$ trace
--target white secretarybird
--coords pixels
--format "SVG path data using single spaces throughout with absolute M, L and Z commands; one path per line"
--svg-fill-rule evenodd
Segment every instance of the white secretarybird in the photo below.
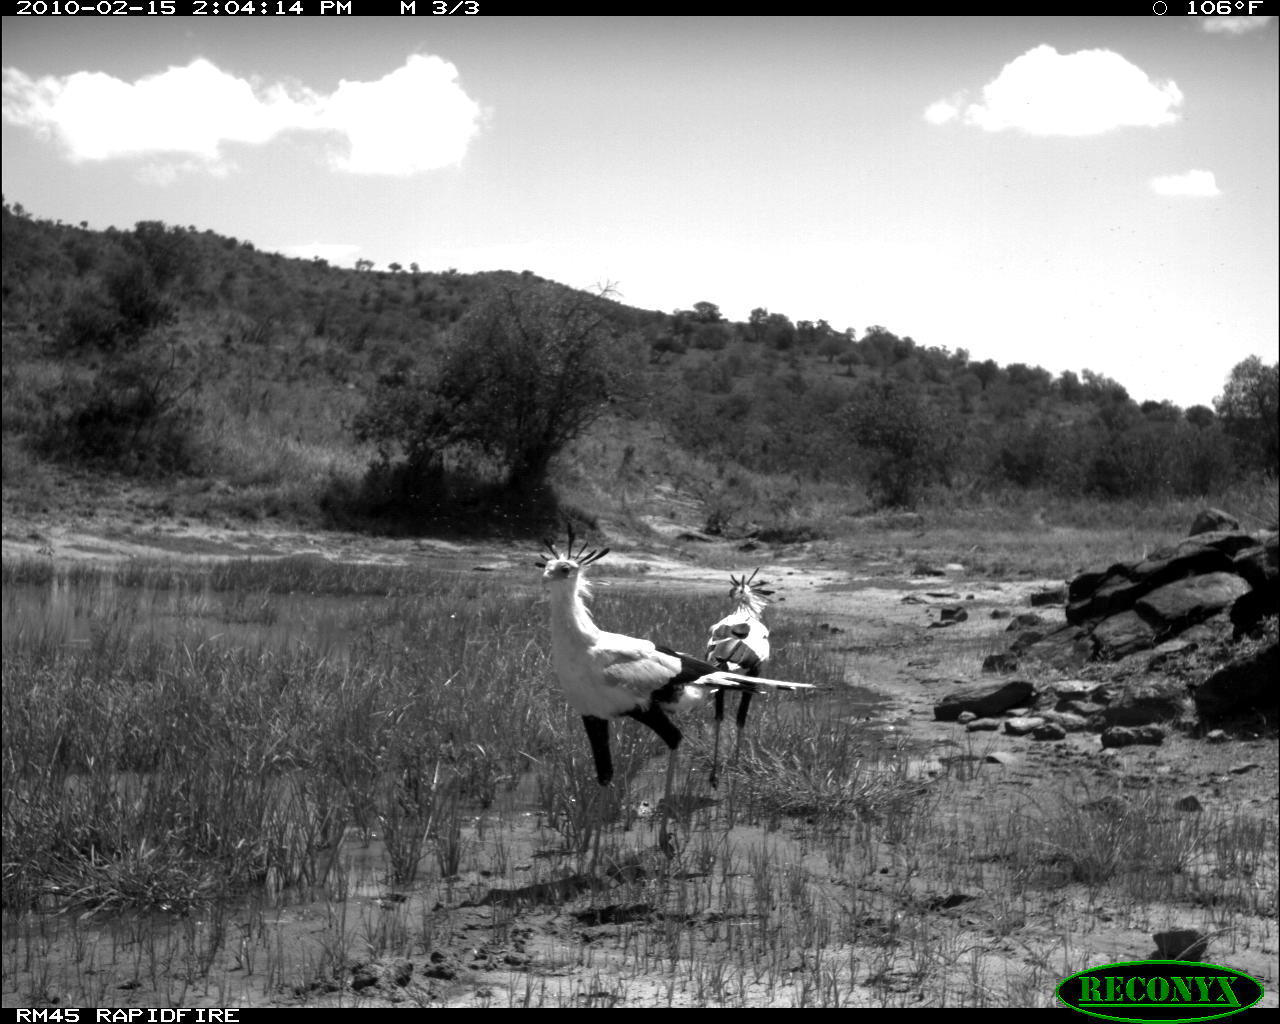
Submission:
M 720 669 L 708 662 L 646 640 L 600 630 L 584 603 L 589 589 L 582 570 L 608 553 L 608 549 L 573 551 L 574 535 L 570 527 L 568 548 L 561 554 L 550 541 L 544 542 L 550 555 L 536 564 L 544 568 L 543 581 L 549 592 L 553 660 L 558 678 L 570 704 L 582 717 L 594 758 L 598 781 L 603 786 L 611 782 L 613 770 L 609 739 L 609 720 L 627 716 L 653 729 L 669 748 L 658 844 L 669 858 L 674 854 L 667 827 L 681 733 L 667 713 L 695 706 L 709 691 L 736 690 L 742 694 L 812 689 L 812 684 L 766 679 Z
M 756 579 L 759 569 L 748 576 L 731 576 L 730 596 L 734 609 L 711 627 L 707 647 L 707 658 L 719 669 L 754 677 L 761 672 L 770 655 L 769 631 L 761 617 L 768 598 L 772 593 L 765 581 Z M 718 759 L 721 727 L 724 715 L 725 690 L 718 687 L 715 693 L 715 724 L 712 768 L 709 781 L 714 788 L 718 783 Z M 736 718 L 737 740 L 730 764 L 736 763 L 753 691 L 744 688 L 740 693 Z

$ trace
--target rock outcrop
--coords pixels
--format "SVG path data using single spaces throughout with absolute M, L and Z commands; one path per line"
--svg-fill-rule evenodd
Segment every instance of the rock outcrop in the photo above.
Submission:
M 1030 657 L 1068 671 L 1090 661 L 1112 661 L 1157 647 L 1197 629 L 1196 640 L 1222 634 L 1248 632 L 1280 608 L 1280 552 L 1275 531 L 1256 533 L 1210 529 L 1137 561 L 1121 563 L 1079 575 L 1067 587 L 1066 625 L 1047 633 L 1027 632 L 1020 636 L 1011 649 L 1019 661 Z
M 1145 670 L 1152 670 L 1209 642 L 1228 642 L 1248 634 L 1256 636 L 1268 619 L 1280 613 L 1280 545 L 1276 531 L 1242 532 L 1233 517 L 1212 508 L 1198 515 L 1189 538 L 1138 560 L 1083 573 L 1067 584 L 1066 625 L 1050 631 L 1026 628 L 1014 641 L 1008 653 L 992 656 L 984 667 L 992 671 L 1020 671 L 1028 661 L 1037 661 L 1068 673 L 1090 662 L 1119 661 L 1150 650 Z M 1158 680 L 1127 684 L 1118 694 L 1101 687 L 1082 700 L 1060 702 L 1061 710 L 1085 715 L 1093 727 L 1126 727 L 1187 718 L 1189 691 L 1200 722 L 1211 723 L 1252 715 L 1275 721 L 1280 703 L 1275 642 L 1248 651 L 1197 685 Z

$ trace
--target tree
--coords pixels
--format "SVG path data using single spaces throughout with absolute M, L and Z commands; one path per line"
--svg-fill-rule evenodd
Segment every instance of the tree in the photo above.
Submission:
M 688 350 L 688 343 L 683 336 L 660 329 L 651 330 L 645 333 L 649 339 L 651 354 L 651 362 L 659 364 L 663 361 L 663 357 L 669 354 L 673 356 L 682 355 Z
M 1038 366 L 1031 366 L 1021 363 L 1011 363 L 1005 369 L 1011 386 L 1025 392 L 1033 398 L 1038 398 L 1048 394 L 1051 387 L 1052 377 L 1049 372 Z
M 1223 394 L 1214 400 L 1214 407 L 1226 431 L 1234 440 L 1238 455 L 1249 468 L 1259 469 L 1271 476 L 1276 476 L 1280 459 L 1280 426 L 1277 421 L 1280 410 L 1280 363 L 1267 365 L 1258 356 L 1250 356 L 1232 369 L 1225 384 Z
M 779 351 L 789 350 L 795 342 L 796 334 L 795 326 L 785 314 L 777 313 L 769 313 L 765 325 L 765 340 L 770 347 Z
M 867 365 L 880 369 L 882 375 L 886 376 L 894 361 L 895 348 L 902 341 L 884 326 L 872 325 L 867 328 L 860 343 Z
M 697 325 L 691 336 L 691 343 L 694 348 L 718 351 L 725 348 L 734 335 L 732 329 L 727 323 L 719 322 L 706 322 Z
M 703 301 L 694 304 L 693 309 L 694 319 L 700 323 L 720 323 L 723 319 L 719 308 L 716 304 L 709 302 Z
M 861 355 L 857 347 L 851 344 L 842 352 L 838 356 L 838 362 L 846 368 L 846 372 L 848 376 L 853 376 L 853 367 L 861 362 Z
M 1064 370 L 1055 384 L 1063 401 L 1072 404 L 1078 404 L 1084 398 L 1084 389 L 1077 374 L 1070 370 Z
M 928 404 L 917 389 L 888 380 L 862 389 L 850 407 L 850 425 L 855 442 L 870 455 L 868 490 L 879 505 L 891 507 L 915 508 L 929 485 L 936 481 L 947 485 L 960 449 L 961 435 L 957 424 L 949 414 Z
M 1148 421 L 1175 423 L 1182 419 L 1183 414 L 1180 408 L 1167 400 L 1160 401 L 1152 400 L 1146 400 L 1139 405 L 1140 411 Z
M 841 355 L 850 349 L 850 340 L 844 335 L 831 331 L 823 336 L 818 345 L 818 353 L 826 357 L 829 364 L 833 362 L 836 356 Z
M 192 234 L 179 227 L 167 227 L 162 221 L 140 221 L 135 226 L 133 234 L 133 244 L 148 268 L 156 287 L 163 291 L 177 280 L 189 288 L 197 284 L 200 273 L 200 258 L 199 251 L 192 239 Z
M 991 358 L 983 361 L 971 364 L 970 369 L 979 381 L 983 392 L 987 390 L 991 383 L 1001 376 L 1002 372 L 999 366 Z
M 1094 372 L 1086 368 L 1082 370 L 1083 388 L 1087 400 L 1099 405 L 1118 404 L 1124 404 L 1129 402 L 1129 397 L 1126 389 L 1116 381 L 1102 374 Z
M 503 470 L 505 487 L 519 494 L 532 494 L 543 488 L 551 459 L 569 442 L 581 434 L 622 391 L 640 340 L 624 334 L 612 321 L 604 298 L 565 291 L 549 283 L 517 288 L 501 288 L 478 300 L 455 327 L 436 380 L 427 387 L 413 374 L 385 380 L 355 424 L 358 439 L 377 443 L 384 465 L 398 448 L 410 463 L 425 468 L 438 465 L 445 453 L 480 455 L 493 461 Z
M 156 286 L 149 267 L 138 256 L 116 261 L 108 270 L 101 287 L 89 286 L 83 287 L 67 309 L 60 332 L 64 343 L 73 348 L 105 351 L 134 349 L 153 331 L 173 323 L 177 315 L 174 305 L 166 299 Z
M 1185 410 L 1184 416 L 1187 422 L 1198 429 L 1205 429 L 1213 425 L 1216 420 L 1213 410 L 1206 406 L 1199 404 L 1192 406 Z

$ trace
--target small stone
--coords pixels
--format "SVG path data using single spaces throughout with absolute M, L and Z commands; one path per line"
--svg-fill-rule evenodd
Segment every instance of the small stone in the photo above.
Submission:
M 1017 670 L 1019 663 L 1017 656 L 1007 652 L 989 655 L 983 660 L 982 669 L 983 673 L 1009 673 Z
M 1046 722 L 1034 728 L 1031 732 L 1032 737 L 1037 740 L 1046 740 L 1051 741 L 1062 740 L 1066 738 L 1066 730 L 1059 724 L 1055 722 Z
M 1007 734 L 1016 736 L 1025 735 L 1045 724 L 1045 719 L 1036 716 L 1020 717 L 1007 718 L 1004 723 L 1004 729 Z
M 1073 713 L 1064 711 L 1046 712 L 1046 721 L 1056 724 L 1067 733 L 1080 732 L 1088 728 L 1088 721 L 1086 717 Z
M 1097 683 L 1084 680 L 1065 680 L 1053 683 L 1051 688 L 1059 700 L 1087 700 L 1098 687 Z
M 1139 744 L 1152 745 L 1162 745 L 1165 734 L 1163 728 L 1157 725 L 1142 725 L 1133 727 L 1119 726 L 1112 726 L 1103 731 L 1101 735 L 1101 741 L 1104 748 L 1116 748 Z
M 1153 939 L 1156 944 L 1156 951 L 1152 959 L 1165 959 L 1189 961 L 1201 961 L 1207 951 L 1210 937 L 1196 930 L 1190 929 L 1177 929 L 1154 934 Z
M 377 971 L 370 965 L 359 965 L 353 968 L 351 986 L 353 990 L 358 991 L 377 984 L 380 979 Z

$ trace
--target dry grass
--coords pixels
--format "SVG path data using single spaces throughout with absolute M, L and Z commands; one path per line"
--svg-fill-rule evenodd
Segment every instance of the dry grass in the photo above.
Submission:
M 97 1005 L 225 1003 L 613 1006 L 1048 1005 L 1056 980 L 1097 960 L 1090 907 L 1131 928 L 1191 918 L 1242 951 L 1273 944 L 1278 851 L 1273 823 L 1242 808 L 1188 817 L 1156 786 L 1110 804 L 1083 782 L 1051 783 L 995 814 L 978 749 L 937 776 L 919 772 L 920 750 L 885 741 L 841 709 L 841 664 L 805 639 L 813 624 L 775 608 L 776 673 L 829 686 L 815 698 L 760 702 L 742 760 L 713 801 L 706 799 L 707 723 L 689 722 L 679 805 L 680 855 L 671 863 L 654 853 L 652 801 L 660 790 L 661 744 L 641 729 L 615 729 L 619 782 L 611 793 L 594 786 L 582 727 L 548 679 L 542 608 L 535 589 L 493 578 L 290 560 L 187 569 L 155 563 L 101 574 L 6 565 L 4 611 L 4 985 L 28 1004 Z M 612 627 L 694 645 L 719 608 L 714 598 L 665 596 L 618 585 L 598 596 L 597 614 Z

